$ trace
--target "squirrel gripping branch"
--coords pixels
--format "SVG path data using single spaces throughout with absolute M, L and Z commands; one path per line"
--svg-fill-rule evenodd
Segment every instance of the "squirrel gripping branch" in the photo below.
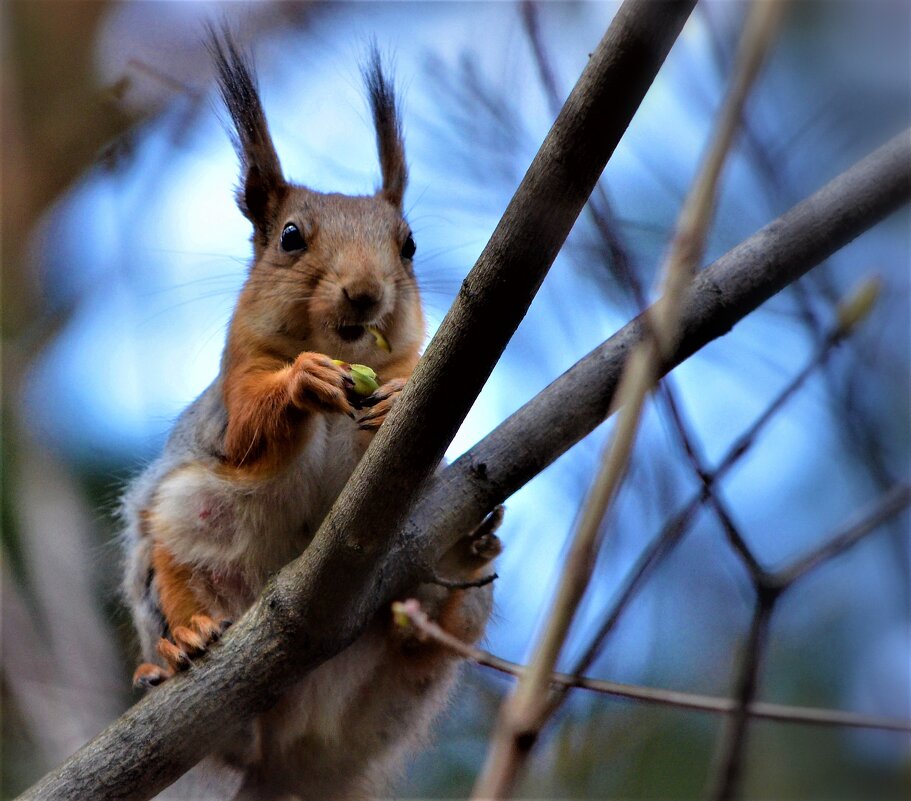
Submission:
M 251 66 L 228 32 L 212 31 L 208 39 L 242 171 L 236 201 L 253 228 L 253 265 L 233 313 L 217 379 L 179 416 L 162 454 L 129 486 L 122 503 L 126 565 L 124 585 L 145 660 L 135 671 L 134 684 L 150 689 L 191 666 L 256 599 L 268 578 L 305 549 L 418 362 L 425 324 L 413 267 L 415 243 L 402 206 L 408 178 L 400 118 L 394 93 L 375 47 L 364 72 L 378 146 L 382 183 L 376 194 L 357 197 L 316 192 L 285 179 L 270 135 Z M 440 646 L 401 633 L 386 608 L 355 643 L 304 678 L 274 708 L 251 723 L 247 736 L 210 758 L 242 773 L 237 799 L 358 799 L 381 793 L 401 762 L 425 741 L 429 725 L 450 694 L 457 666 L 456 658 Z M 436 569 L 448 582 L 421 584 L 412 593 L 443 628 L 469 643 L 480 638 L 491 608 L 491 585 L 474 587 L 500 550 L 494 514 L 489 523 L 459 541 Z M 367 363 L 379 375 L 379 388 L 365 399 L 356 394 L 349 363 Z

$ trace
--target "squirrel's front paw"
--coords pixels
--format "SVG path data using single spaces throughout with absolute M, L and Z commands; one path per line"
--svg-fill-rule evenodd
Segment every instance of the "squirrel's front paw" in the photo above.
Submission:
M 358 419 L 358 429 L 370 431 L 376 431 L 385 420 L 399 396 L 405 384 L 405 379 L 395 378 L 384 384 L 371 395 L 364 399 L 360 404 L 364 407 L 368 407 L 369 411 Z
M 288 390 L 291 402 L 296 407 L 303 410 L 346 414 L 353 419 L 355 417 L 354 410 L 348 399 L 348 390 L 354 386 L 354 381 L 348 373 L 324 354 L 306 352 L 299 354 L 292 367 Z
M 157 646 L 157 651 L 166 663 L 168 667 L 147 663 L 141 664 L 133 674 L 133 687 L 149 688 L 158 685 L 179 671 L 185 670 L 191 665 L 192 660 L 204 654 L 210 645 L 217 641 L 226 628 L 230 625 L 230 621 L 224 621 L 220 624 L 207 615 L 195 615 L 189 620 L 189 625 L 176 627 L 171 634 L 171 639 L 161 638 Z

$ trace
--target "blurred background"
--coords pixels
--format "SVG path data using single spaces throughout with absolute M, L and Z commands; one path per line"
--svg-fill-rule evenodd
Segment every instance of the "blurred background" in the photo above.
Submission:
M 160 450 L 172 420 L 215 376 L 226 325 L 250 255 L 248 225 L 232 202 L 237 166 L 215 98 L 202 32 L 205 20 L 226 18 L 255 53 L 266 112 L 286 175 L 317 190 L 372 193 L 379 174 L 358 68 L 371 36 L 395 61 L 412 179 L 405 202 L 418 247 L 416 265 L 432 333 L 495 225 L 567 93 L 618 8 L 611 2 L 481 3 L 123 2 L 15 0 L 2 5 L 3 524 L 2 539 L 2 798 L 12 798 L 133 703 L 128 680 L 137 656 L 127 615 L 118 598 L 119 556 L 114 512 L 124 483 Z M 806 553 L 909 472 L 909 215 L 906 209 L 863 236 L 673 373 L 670 384 L 699 453 L 711 467 L 815 352 L 832 322 L 834 305 L 863 275 L 881 275 L 885 290 L 870 320 L 832 355 L 773 421 L 721 486 L 738 526 L 764 566 L 779 568 Z M 647 297 L 728 78 L 747 5 L 717 0 L 699 3 L 603 176 L 594 207 L 583 213 L 534 304 L 449 451 L 455 458 L 633 315 Z M 908 125 L 911 113 L 911 6 L 902 0 L 802 1 L 794 4 L 749 103 L 743 135 L 726 169 L 707 264 Z M 776 608 L 760 671 L 760 699 L 911 718 L 911 544 L 907 513 L 797 583 Z M 754 604 L 747 573 L 728 547 L 715 517 L 705 512 L 621 617 L 590 673 L 602 678 L 729 696 Z M 694 798 L 706 785 L 721 721 L 712 716 L 576 693 L 542 739 L 521 792 L 531 798 Z M 495 616 L 485 646 L 500 656 L 524 662 L 555 586 L 565 545 L 608 431 L 604 425 L 508 502 Z M 751 726 L 744 791 L 749 798 L 900 797 L 911 788 L 911 744 L 906 736 L 761 722 Z M 651 405 L 564 665 L 584 650 L 637 556 L 699 485 L 664 405 Z M 404 797 L 464 797 L 482 762 L 492 721 L 509 681 L 471 665 L 430 749 L 411 765 L 399 789 Z

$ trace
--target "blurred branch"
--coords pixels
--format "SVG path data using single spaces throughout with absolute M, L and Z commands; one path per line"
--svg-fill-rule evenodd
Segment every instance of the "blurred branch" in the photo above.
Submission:
M 772 616 L 781 593 L 790 586 L 788 582 L 767 572 L 726 516 L 721 516 L 729 543 L 749 573 L 755 596 L 755 605 L 749 636 L 741 658 L 735 685 L 737 707 L 722 730 L 708 797 L 717 801 L 724 801 L 737 797 L 748 733 L 749 709 L 757 693 L 759 670 Z M 879 281 L 871 279 L 862 284 L 855 293 L 839 305 L 835 327 L 825 341 L 836 343 L 854 330 L 871 312 L 879 293 Z M 821 558 L 804 563 L 809 570 L 853 544 L 874 529 L 878 521 L 902 508 L 902 492 L 893 492 L 879 505 L 883 508 L 869 520 L 867 527 L 855 527 L 816 553 Z M 718 499 L 712 494 L 709 501 L 717 505 Z
M 395 536 L 409 509 L 429 477 L 526 310 L 609 157 L 624 132 L 692 8 L 692 2 L 655 3 L 650 0 L 626 0 L 596 49 L 492 236 L 392 412 L 306 551 L 271 580 L 263 594 L 206 660 L 157 689 L 62 766 L 25 794 L 24 798 L 96 797 L 149 798 L 276 701 L 295 681 L 351 643 L 386 602 L 415 584 L 423 568 L 415 557 L 420 546 L 439 547 L 443 538 L 464 534 L 430 528 L 421 541 L 402 542 Z
M 746 646 L 740 661 L 739 673 L 736 683 L 736 706 L 721 735 L 714 776 L 711 782 L 709 798 L 723 801 L 736 797 L 742 769 L 747 737 L 747 725 L 757 690 L 759 668 L 772 614 L 779 598 L 795 581 L 856 544 L 904 509 L 911 503 L 911 484 L 892 487 L 867 513 L 840 533 L 828 539 L 826 543 L 775 576 L 754 577 L 756 592 L 756 605 Z
M 736 796 L 742 770 L 749 718 L 749 708 L 754 702 L 758 686 L 759 667 L 768 635 L 771 617 L 780 592 L 773 590 L 765 593 L 758 593 L 747 640 L 740 661 L 738 675 L 735 685 L 735 706 L 722 731 L 714 772 L 707 797 L 713 801 L 728 801 Z
M 895 486 L 888 491 L 862 516 L 849 524 L 840 532 L 832 536 L 822 545 L 777 574 L 776 581 L 785 588 L 789 587 L 808 573 L 852 547 L 911 504 L 911 485 L 902 484 Z
M 724 714 L 734 713 L 739 707 L 735 700 L 602 680 L 571 674 L 555 672 L 549 676 L 550 683 L 566 689 L 584 689 L 603 694 L 676 708 Z M 755 702 L 746 707 L 748 715 L 755 718 L 791 723 L 874 729 L 901 732 L 911 732 L 911 721 L 834 710 Z M 414 598 L 394 603 L 392 609 L 400 624 L 413 626 L 419 637 L 432 639 L 468 660 L 510 676 L 521 677 L 527 668 L 467 644 L 447 632 L 427 616 Z
M 714 211 L 719 179 L 738 126 L 744 103 L 775 34 L 781 14 L 780 2 L 754 3 L 744 34 L 736 69 L 707 150 L 682 209 L 663 271 L 663 295 L 646 317 L 649 334 L 634 349 L 620 376 L 616 402 L 620 415 L 603 457 L 602 465 L 585 502 L 560 579 L 558 590 L 529 666 L 512 695 L 503 704 L 491 740 L 486 763 L 474 787 L 472 798 L 504 798 L 511 794 L 521 770 L 551 712 L 549 682 L 580 603 L 589 583 L 604 531 L 604 518 L 624 477 L 636 437 L 645 401 L 661 374 L 660 365 L 677 340 L 683 297 L 701 258 Z

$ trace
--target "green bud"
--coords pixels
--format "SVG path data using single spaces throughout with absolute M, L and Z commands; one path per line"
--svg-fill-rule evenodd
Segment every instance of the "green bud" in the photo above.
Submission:
M 391 347 L 388 341 L 382 333 L 377 328 L 367 326 L 365 330 L 374 337 L 376 346 L 388 353 L 391 353 Z
M 842 334 L 848 334 L 859 324 L 865 320 L 869 315 L 876 303 L 882 288 L 882 280 L 877 276 L 865 278 L 854 290 L 850 295 L 841 301 L 838 305 L 836 314 L 839 329 Z
M 373 369 L 368 366 L 361 364 L 349 364 L 343 360 L 333 359 L 333 363 L 348 369 L 354 382 L 354 390 L 358 395 L 366 397 L 372 394 L 379 388 L 379 384 L 377 380 L 377 375 Z

